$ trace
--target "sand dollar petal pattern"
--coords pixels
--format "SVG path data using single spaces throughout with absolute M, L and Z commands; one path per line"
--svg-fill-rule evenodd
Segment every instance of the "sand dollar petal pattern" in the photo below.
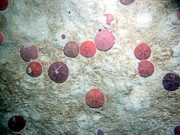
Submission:
M 80 51 L 81 55 L 83 55 L 85 57 L 90 58 L 88 57 L 93 57 L 94 56 L 96 52 L 96 48 L 95 44 L 91 41 L 90 41 L 86 40 L 88 41 L 83 42 L 80 47 Z
M 62 62 L 58 61 L 59 62 L 55 62 L 50 65 L 48 72 L 48 74 L 51 80 L 57 83 L 62 83 L 66 81 L 68 77 L 69 73 L 69 70 L 66 64 Z
M 98 108 L 103 106 L 105 100 L 105 96 L 104 96 L 103 92 L 101 92 L 98 88 L 94 88 L 92 89 L 88 92 L 86 94 L 85 100 L 87 105 L 92 108 Z
M 149 58 L 151 54 L 151 50 L 149 46 L 145 43 L 142 43 L 140 44 L 135 48 L 134 53 L 135 57 L 140 60 L 144 60 Z
M 138 66 L 138 69 L 140 76 L 145 77 L 147 77 L 152 75 L 154 71 L 154 66 L 150 61 L 144 60 L 140 62 Z
M 115 38 L 113 34 L 107 30 L 101 30 L 100 33 L 99 31 L 95 37 L 95 44 L 98 50 L 105 51 L 106 51 L 112 48 L 115 42 Z

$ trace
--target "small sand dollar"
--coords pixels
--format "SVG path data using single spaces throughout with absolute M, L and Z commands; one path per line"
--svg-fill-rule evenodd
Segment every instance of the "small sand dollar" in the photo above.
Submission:
M 140 76 L 145 77 L 151 76 L 153 74 L 154 70 L 154 66 L 150 61 L 144 60 L 145 61 L 141 61 L 138 66 L 138 69 Z
M 42 67 L 41 63 L 37 62 L 32 62 L 29 64 L 28 65 L 26 69 L 26 72 L 29 76 L 33 77 L 37 77 L 41 75 L 42 73 Z
M 135 57 L 140 60 L 144 60 L 149 58 L 151 54 L 151 50 L 149 46 L 145 43 L 142 43 L 140 44 L 135 48 L 134 53 Z
M 178 74 L 172 73 L 168 73 L 163 77 L 162 84 L 164 88 L 165 89 L 171 91 L 177 90 L 179 88 L 180 84 L 180 76 Z
M 79 47 L 77 43 L 72 41 L 71 41 L 67 43 L 66 44 L 64 48 L 64 54 L 69 57 L 73 58 L 77 56 L 78 56 L 79 52 Z
M 66 81 L 68 77 L 69 73 L 69 70 L 66 64 L 62 62 L 58 61 L 59 62 L 55 62 L 50 65 L 48 72 L 48 74 L 51 80 L 57 83 L 62 83 Z
M 86 94 L 85 100 L 87 105 L 92 108 L 98 108 L 103 106 L 105 100 L 105 96 L 104 95 L 99 89 L 95 88 L 93 89 L 92 89 L 88 92 Z
M 124 5 L 128 5 L 134 2 L 136 0 L 120 0 L 120 3 Z
M 95 44 L 91 41 L 86 41 L 82 43 L 80 47 L 80 51 L 81 55 L 83 55 L 85 57 L 90 57 L 94 56 L 96 52 L 96 48 Z
M 111 14 L 104 14 L 104 15 L 106 18 L 106 23 L 107 25 L 111 25 L 111 22 L 114 21 L 114 16 Z
M 20 50 L 20 55 L 22 59 L 26 62 L 30 62 L 32 60 L 36 59 L 38 56 L 38 51 L 36 46 L 32 45 L 33 46 L 26 47 L 22 47 Z
M 99 32 L 98 32 L 96 36 L 95 37 L 95 44 L 98 50 L 105 51 L 106 51 L 112 48 L 115 42 L 115 38 L 113 34 L 107 30 L 103 30 Z

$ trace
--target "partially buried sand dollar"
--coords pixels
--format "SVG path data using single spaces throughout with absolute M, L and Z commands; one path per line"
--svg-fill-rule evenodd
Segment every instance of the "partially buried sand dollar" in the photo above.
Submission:
M 92 89 L 88 92 L 86 94 L 85 100 L 87 105 L 92 108 L 98 108 L 103 106 L 105 100 L 105 96 L 104 95 L 99 89 L 95 88 L 93 89 Z
M 164 88 L 165 89 L 169 91 L 173 91 L 178 89 L 180 85 L 180 76 L 178 74 L 172 73 L 168 73 L 163 77 L 162 84 Z
M 1 11 L 5 10 L 8 6 L 8 0 L 0 0 L 0 11 Z
M 67 43 L 66 44 L 64 48 L 64 54 L 69 57 L 73 58 L 77 56 L 78 56 L 79 52 L 79 47 L 77 43 L 73 41 L 71 41 Z
M 1 31 L 0 33 L 0 45 L 3 43 L 4 39 L 4 35 Z
M 20 55 L 22 59 L 26 62 L 30 62 L 32 60 L 36 59 L 38 56 L 38 51 L 36 46 L 32 45 L 33 46 L 23 47 L 20 49 Z
M 128 5 L 134 2 L 136 0 L 120 0 L 120 3 L 124 5 Z
M 29 64 L 28 65 L 26 69 L 26 72 L 29 76 L 33 77 L 37 77 L 41 75 L 42 73 L 42 67 L 41 63 L 37 62 L 32 62 Z
M 59 62 L 54 62 L 54 63 L 50 65 L 48 72 L 48 74 L 51 80 L 57 83 L 62 83 L 66 81 L 68 77 L 69 73 L 69 71 L 67 65 L 62 62 L 58 61 Z

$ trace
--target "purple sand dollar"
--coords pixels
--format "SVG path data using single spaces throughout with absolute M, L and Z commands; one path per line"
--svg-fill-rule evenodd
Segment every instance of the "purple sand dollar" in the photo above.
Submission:
M 97 135 L 104 135 L 104 132 L 102 130 L 98 129 Z
M 26 47 L 22 47 L 20 50 L 20 55 L 22 59 L 26 62 L 30 62 L 32 60 L 36 59 L 38 56 L 38 51 L 36 46 L 32 45 L 33 46 Z
M 171 91 L 173 91 L 179 88 L 180 84 L 180 79 L 179 75 L 178 75 L 174 73 L 168 73 L 163 77 L 162 84 L 164 88 L 165 89 Z
M 120 3 L 124 5 L 128 5 L 134 2 L 136 0 L 120 0 Z
M 11 117 L 8 121 L 8 126 L 10 130 L 14 132 L 18 132 L 22 130 L 22 128 L 23 130 L 26 124 L 26 121 L 22 115 L 15 115 Z
M 180 135 L 180 125 L 179 125 L 175 127 L 174 130 L 174 135 Z
M 79 47 L 77 43 L 72 41 L 71 41 L 67 43 L 66 44 L 64 48 L 64 54 L 69 57 L 73 58 L 77 56 L 78 56 L 79 52 Z
M 50 65 L 48 72 L 48 74 L 51 80 L 52 80 L 57 83 L 62 83 L 66 81 L 68 77 L 69 73 L 69 69 L 68 69 L 67 65 L 62 62 L 58 61 L 59 62 L 54 62 L 54 63 Z

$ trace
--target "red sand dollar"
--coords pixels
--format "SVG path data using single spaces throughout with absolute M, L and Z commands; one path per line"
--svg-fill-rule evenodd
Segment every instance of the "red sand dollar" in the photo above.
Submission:
M 4 35 L 1 31 L 0 34 L 0 46 L 4 40 Z
M 99 89 L 95 88 L 93 89 L 92 89 L 88 92 L 86 94 L 85 100 L 87 105 L 92 108 L 98 108 L 103 106 L 105 100 L 105 96 L 104 95 Z
M 67 43 L 66 44 L 64 48 L 64 54 L 69 57 L 73 58 L 77 56 L 78 56 L 79 52 L 79 47 L 77 43 L 72 41 L 71 41 Z
M 5 10 L 7 8 L 8 4 L 8 0 L 0 0 L 0 11 Z
M 140 44 L 135 48 L 134 53 L 135 57 L 140 60 L 144 60 L 149 58 L 151 54 L 151 50 L 149 46 L 147 44 L 143 43 L 141 44 Z
M 115 38 L 113 34 L 107 30 L 103 30 L 99 32 L 98 32 L 95 38 L 95 44 L 98 50 L 105 51 L 106 51 L 112 48 L 115 42 Z
M 51 80 L 52 80 L 57 83 L 62 83 L 66 81 L 68 77 L 69 71 L 67 65 L 62 62 L 58 61 L 59 62 L 54 62 L 54 63 L 50 65 L 48 72 L 48 74 Z
M 41 63 L 37 62 L 32 62 L 29 64 L 28 65 L 26 69 L 27 74 L 32 77 L 37 77 L 41 75 L 42 73 L 42 67 Z
M 128 5 L 134 2 L 136 0 L 120 0 L 120 3 L 124 5 Z
M 141 61 L 138 66 L 138 69 L 140 76 L 145 77 L 151 76 L 152 75 L 154 71 L 154 67 L 152 63 L 150 61 L 144 60 L 145 61 Z
M 30 60 L 33 60 L 37 58 L 38 56 L 38 51 L 36 47 L 36 46 L 33 45 L 29 47 L 22 47 L 20 50 L 20 55 L 22 59 L 26 62 L 30 62 Z
M 91 41 L 86 41 L 82 43 L 80 47 L 80 51 L 81 55 L 82 55 L 86 57 L 90 57 L 94 56 L 96 52 L 96 48 L 95 44 Z

